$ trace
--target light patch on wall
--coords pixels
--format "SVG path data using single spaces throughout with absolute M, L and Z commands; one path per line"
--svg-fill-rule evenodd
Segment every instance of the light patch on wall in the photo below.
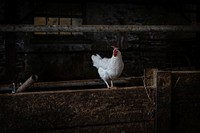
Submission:
M 82 18 L 65 18 L 49 17 L 34 17 L 34 25 L 54 25 L 69 26 L 81 26 L 83 21 Z M 84 33 L 80 32 L 34 32 L 34 34 L 39 35 L 46 35 L 44 34 L 53 35 L 59 35 L 57 34 L 64 35 L 81 35 Z
M 78 18 L 72 18 L 72 26 L 81 26 L 82 24 L 82 19 Z M 82 35 L 84 33 L 80 32 L 72 32 L 73 35 Z
M 46 18 L 44 17 L 34 17 L 34 25 L 46 25 Z M 34 32 L 34 34 L 39 35 L 43 35 L 47 33 L 45 32 Z
M 63 26 L 70 26 L 71 24 L 71 18 L 60 18 L 60 25 Z M 71 35 L 71 32 L 60 32 L 61 35 Z
M 47 17 L 47 25 L 58 25 L 58 18 L 54 17 Z M 58 34 L 58 32 L 47 32 L 47 34 Z

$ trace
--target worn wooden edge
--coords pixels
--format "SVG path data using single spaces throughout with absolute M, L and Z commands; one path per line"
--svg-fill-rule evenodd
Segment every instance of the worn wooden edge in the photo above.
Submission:
M 200 71 L 188 71 L 186 72 L 173 72 L 172 75 L 172 86 L 173 90 L 176 89 L 181 89 L 181 90 L 197 88 L 200 86 Z
M 198 73 L 196 74 L 200 73 L 200 71 L 171 71 L 172 74 L 179 74 L 192 73 L 190 74 L 194 73 Z
M 141 123 L 141 122 L 123 123 L 117 123 L 113 124 L 99 125 L 91 126 L 75 127 L 57 130 L 45 130 L 41 131 L 31 132 L 29 133 L 153 133 L 154 131 L 154 122 L 153 120 L 151 121 L 146 121 Z M 142 127 L 144 128 L 141 128 Z
M 82 89 L 88 89 L 97 88 L 97 89 L 101 87 L 101 88 L 106 87 L 105 83 L 100 79 L 86 79 L 84 80 L 71 80 L 65 81 L 47 82 L 36 82 L 27 89 L 26 91 L 40 91 L 40 90 L 44 91 L 57 90 L 66 90 L 71 89 L 69 90 Z M 114 82 L 114 86 L 120 87 L 125 86 L 137 86 L 142 85 L 142 81 L 141 77 L 121 77 L 116 79 L 112 82 Z M 3 92 L 11 92 L 13 88 L 13 84 L 3 84 L 5 85 L 0 85 L 0 91 Z M 17 90 L 19 86 L 18 83 L 15 83 L 15 87 Z
M 90 89 L 86 89 L 70 90 L 56 90 L 56 89 L 52 91 L 42 91 L 26 92 L 14 93 L 10 93 L 0 94 L 0 96 L 15 96 L 13 95 L 17 96 L 26 95 L 43 94 L 53 94 L 58 93 L 56 94 L 61 93 L 68 93 L 73 92 L 71 93 L 78 92 L 95 92 L 108 91 L 113 92 L 111 91 L 116 91 L 131 90 L 136 90 L 140 89 L 144 90 L 144 86 L 133 86 L 131 87 L 114 87 L 113 89 L 103 88 Z M 146 88 L 152 89 L 156 88 L 154 87 L 149 86 L 149 87 Z
M 156 87 L 157 85 L 157 81 L 156 83 L 157 79 L 157 75 L 158 69 L 156 68 L 145 68 L 144 71 L 144 75 L 146 86 Z

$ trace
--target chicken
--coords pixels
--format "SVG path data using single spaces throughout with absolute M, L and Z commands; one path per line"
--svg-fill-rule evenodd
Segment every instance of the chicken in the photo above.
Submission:
M 96 54 L 97 55 L 92 55 L 91 58 L 93 62 L 93 66 L 97 68 L 98 69 L 98 73 L 101 79 L 106 83 L 107 87 L 108 88 L 112 88 L 113 86 L 113 80 L 119 77 L 121 74 L 124 68 L 124 64 L 122 58 L 121 52 L 117 49 L 119 48 L 113 47 L 114 49 L 113 48 L 113 53 L 111 58 L 102 58 L 100 55 Z M 111 86 L 109 86 L 108 81 L 112 82 L 111 83 Z

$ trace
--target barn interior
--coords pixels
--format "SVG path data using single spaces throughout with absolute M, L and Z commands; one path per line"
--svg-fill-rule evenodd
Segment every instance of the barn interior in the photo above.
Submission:
M 0 132 L 39 132 L 43 133 L 64 132 L 92 132 L 117 132 L 126 133 L 130 132 L 139 133 L 189 133 L 187 132 L 195 133 L 199 132 L 200 114 L 200 63 L 199 59 L 200 49 L 200 24 L 200 5 L 193 1 L 172 1 L 164 0 L 158 1 L 154 0 L 150 1 L 146 0 L 122 0 L 92 1 L 88 0 L 82 1 L 59 0 L 55 1 L 33 0 L 1 0 L 0 7 L 0 122 Z M 117 89 L 111 90 L 107 89 L 105 84 L 100 78 L 97 71 L 92 62 L 91 55 L 96 54 L 109 58 L 112 56 L 113 44 L 121 51 L 124 64 L 124 68 L 122 74 L 114 82 Z M 26 87 L 22 92 L 15 92 L 30 78 L 32 79 L 31 86 Z M 144 77 L 150 75 L 148 79 Z

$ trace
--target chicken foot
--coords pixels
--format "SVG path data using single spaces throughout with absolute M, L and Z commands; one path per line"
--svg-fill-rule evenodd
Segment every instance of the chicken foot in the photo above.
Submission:
M 102 80 L 106 83 L 107 87 L 107 88 L 111 88 L 110 87 L 106 80 Z

